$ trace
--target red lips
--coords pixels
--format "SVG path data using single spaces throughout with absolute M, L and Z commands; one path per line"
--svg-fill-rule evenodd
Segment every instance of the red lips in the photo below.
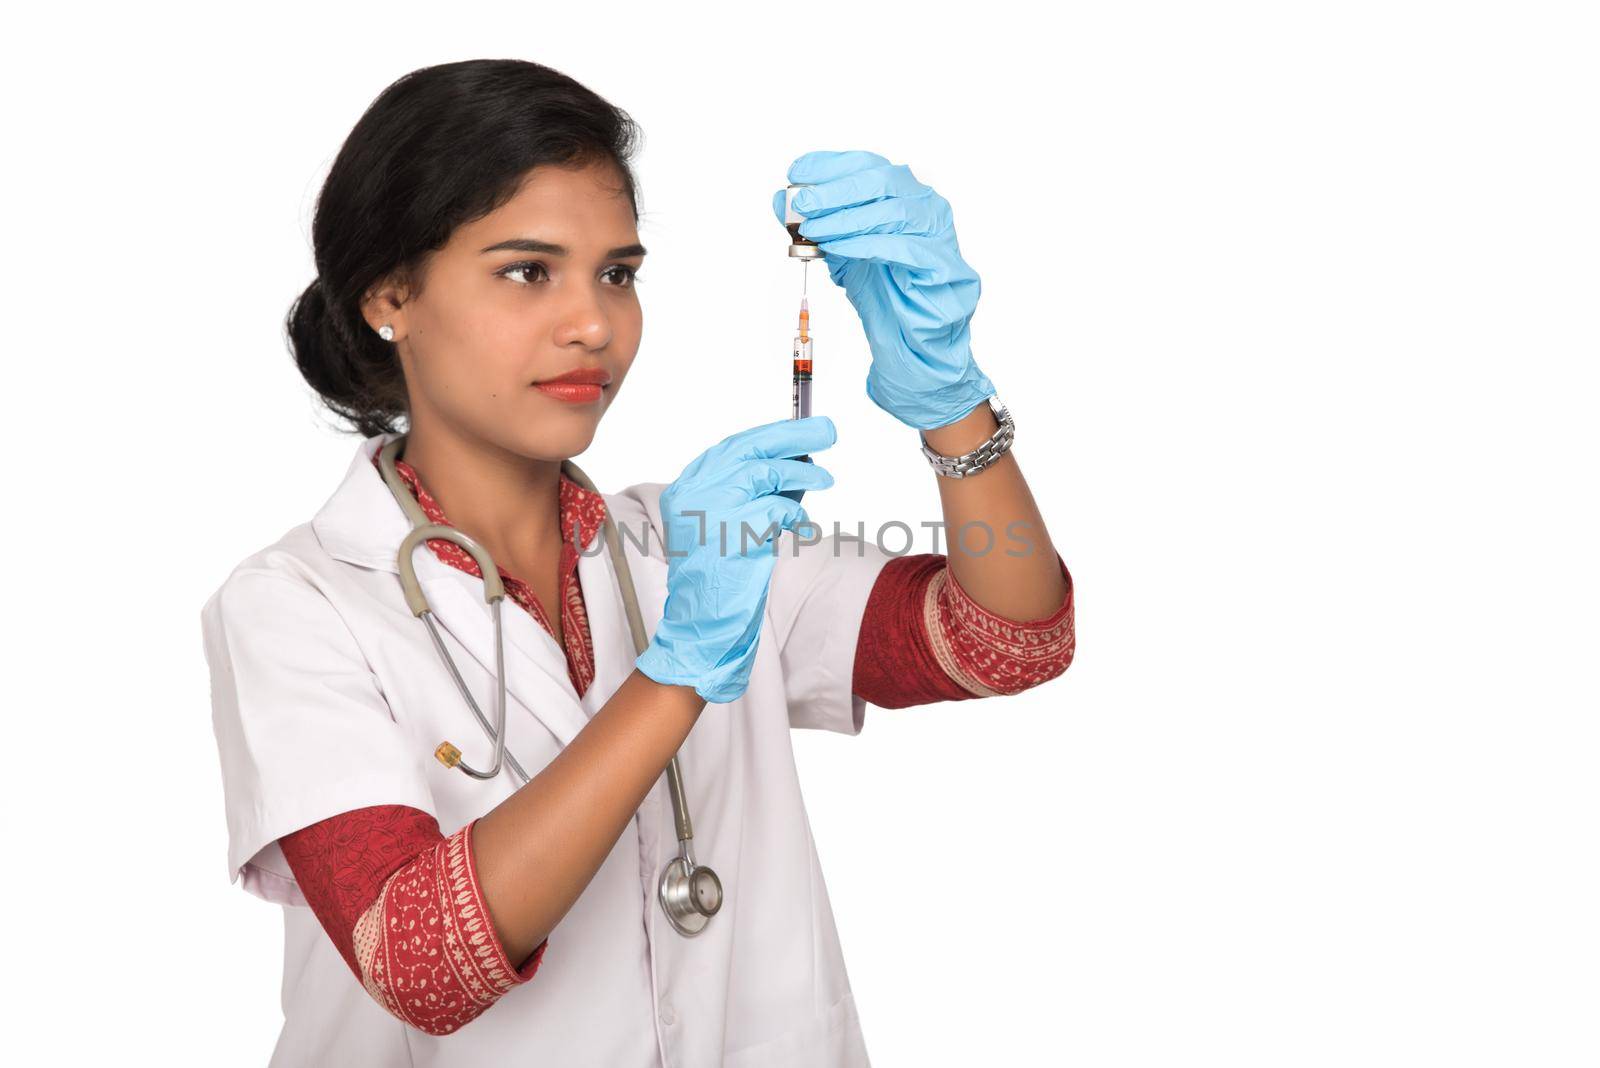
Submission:
M 611 375 L 602 369 L 594 368 L 579 368 L 556 376 L 539 380 L 533 384 L 538 385 L 565 384 L 606 386 L 611 383 Z
M 593 404 L 599 402 L 603 394 L 603 388 L 611 383 L 611 376 L 603 370 L 594 368 L 579 368 L 548 379 L 534 382 L 532 387 L 551 397 L 572 404 Z

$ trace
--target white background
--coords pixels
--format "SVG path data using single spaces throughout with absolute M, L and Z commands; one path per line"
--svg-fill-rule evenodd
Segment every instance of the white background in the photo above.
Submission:
M 280 337 L 288 302 L 312 279 L 308 220 L 328 163 L 370 99 L 407 70 L 461 58 L 519 56 L 571 73 L 640 121 L 646 330 L 637 365 L 582 466 L 605 488 L 671 477 L 720 436 L 788 415 L 787 352 L 800 273 L 767 204 L 793 158 L 812 149 L 868 148 L 905 164 L 952 202 L 963 252 L 984 279 L 973 350 L 1018 420 L 1017 457 L 1076 581 L 1080 648 L 1067 676 L 1019 697 L 870 712 L 861 737 L 795 733 L 809 804 L 873 1061 L 897 1065 L 1594 1065 L 1600 1058 L 1600 870 L 1596 861 L 1596 561 L 1597 36 L 1579 4 L 1392 3 L 883 6 L 814 2 L 767 9 L 541 4 L 93 6 L 7 30 L 5 48 L 5 463 L 7 1036 L 22 1064 L 124 1056 L 131 1042 L 171 1063 L 264 1064 L 279 1027 L 280 912 L 231 885 L 198 609 L 236 561 L 312 515 L 341 478 L 356 439 L 329 429 Z M 839 483 L 806 505 L 822 521 L 937 520 L 937 489 L 911 433 L 864 397 L 868 349 L 843 292 L 812 271 L 818 408 L 840 427 L 826 463 Z

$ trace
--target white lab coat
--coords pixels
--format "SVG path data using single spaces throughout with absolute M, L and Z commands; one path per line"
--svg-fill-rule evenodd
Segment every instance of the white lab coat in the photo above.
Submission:
M 656 899 L 657 880 L 678 849 L 663 775 L 580 897 L 553 932 L 539 971 L 453 1035 L 434 1037 L 388 1015 L 362 988 L 304 901 L 275 840 L 315 821 L 362 806 L 403 803 L 433 814 L 446 835 L 501 803 L 518 785 L 508 770 L 489 783 L 443 767 L 431 754 L 441 740 L 453 740 L 480 767 L 492 751 L 419 622 L 403 604 L 396 553 L 409 524 L 370 460 L 389 435 L 363 440 L 339 488 L 313 518 L 242 561 L 204 605 L 202 619 L 226 803 L 230 877 L 254 895 L 284 906 L 283 1026 L 271 1065 L 405 1066 L 518 1064 L 639 1068 L 811 1068 L 868 1065 L 854 1000 L 800 790 L 789 731 L 796 727 L 858 733 L 866 706 L 850 689 L 857 635 L 871 587 L 889 556 L 874 544 L 845 535 L 798 548 L 793 531 L 782 534 L 748 690 L 735 702 L 707 705 L 679 753 L 699 860 L 715 868 L 724 884 L 725 904 L 701 934 L 690 940 L 672 930 Z M 569 681 L 563 652 L 548 633 L 514 604 L 504 606 L 508 700 L 507 747 L 531 776 L 547 765 L 628 677 L 635 657 L 613 564 L 598 532 L 577 565 L 596 655 L 596 677 L 581 701 Z M 494 631 L 480 581 L 423 550 L 414 553 L 418 575 L 448 645 L 481 708 L 493 716 Z M 654 633 L 666 595 L 657 483 L 642 483 L 603 497 L 628 555 L 647 632 Z M 645 557 L 638 546 L 646 521 L 653 527 Z

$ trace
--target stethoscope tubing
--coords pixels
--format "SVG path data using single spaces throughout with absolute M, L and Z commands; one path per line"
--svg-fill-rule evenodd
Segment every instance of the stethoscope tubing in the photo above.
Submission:
M 504 763 L 525 786 L 530 777 L 506 748 L 507 703 L 502 604 L 506 593 L 496 565 L 486 549 L 459 529 L 432 523 L 400 478 L 394 462 L 404 445 L 405 434 L 386 443 L 379 451 L 379 472 L 413 526 L 401 544 L 398 561 L 402 587 L 409 609 L 426 624 L 432 643 L 477 722 L 494 745 L 494 763 L 483 772 L 468 765 L 453 746 L 441 745 L 455 751 L 451 764 L 480 781 L 497 777 Z M 495 725 L 491 725 L 470 692 L 437 627 L 415 571 L 413 555 L 418 546 L 432 539 L 448 540 L 470 553 L 478 564 L 484 584 L 484 596 L 491 609 L 495 635 L 497 692 Z M 673 927 L 686 936 L 698 935 L 723 901 L 720 881 L 712 870 L 695 862 L 692 849 L 693 831 L 678 756 L 675 752 L 665 768 L 680 856 L 666 867 L 657 890 L 659 899 Z M 630 568 L 610 513 L 604 516 L 602 530 L 617 576 L 636 656 L 649 644 Z M 569 459 L 562 462 L 563 472 L 583 489 L 599 494 L 591 480 Z

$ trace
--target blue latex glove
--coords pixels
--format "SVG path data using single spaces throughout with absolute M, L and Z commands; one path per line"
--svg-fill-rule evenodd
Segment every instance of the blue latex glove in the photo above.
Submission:
M 645 651 L 634 662 L 639 671 L 662 684 L 689 685 L 709 703 L 730 702 L 744 693 L 754 659 L 780 532 L 808 518 L 800 503 L 780 496 L 777 491 L 793 488 L 820 489 L 833 485 L 832 475 L 819 465 L 791 458 L 831 446 L 837 439 L 833 422 L 825 416 L 781 420 L 733 434 L 699 455 L 659 497 L 668 559 L 667 596 L 662 619 Z
M 913 428 L 930 429 L 957 421 L 997 391 L 972 360 L 968 326 L 981 290 L 979 275 L 960 257 L 949 202 L 914 177 L 909 169 L 868 151 L 818 151 L 799 156 L 787 171 L 790 183 L 815 183 L 813 188 L 797 191 L 792 205 L 804 218 L 799 233 L 820 245 L 833 282 L 842 286 L 864 325 L 872 356 L 866 392 L 877 405 Z M 784 220 L 785 190 L 775 193 L 772 206 L 780 222 Z

